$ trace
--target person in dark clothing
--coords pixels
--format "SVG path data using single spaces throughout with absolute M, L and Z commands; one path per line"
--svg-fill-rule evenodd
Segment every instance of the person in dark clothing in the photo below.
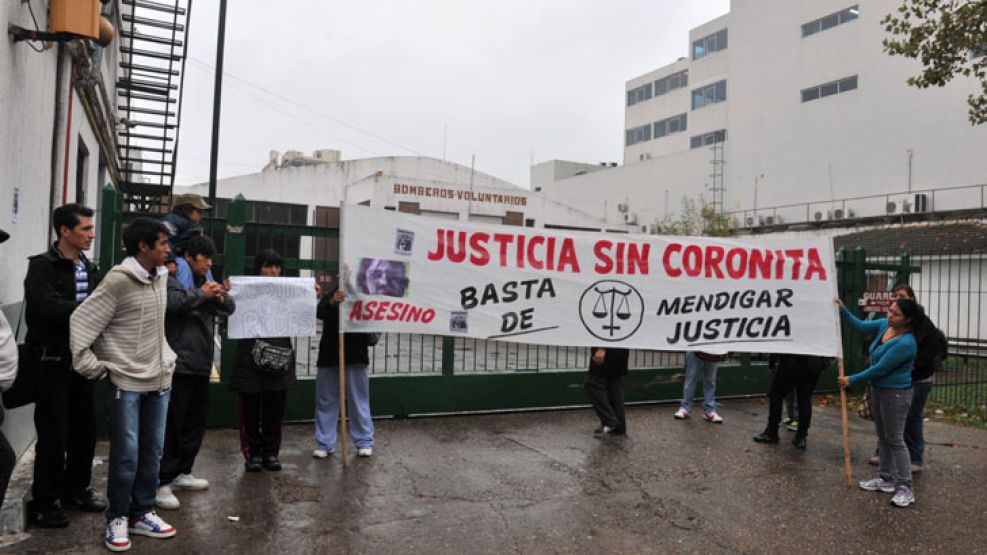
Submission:
M 95 452 L 96 426 L 93 393 L 95 383 L 74 372 L 69 341 L 69 317 L 103 279 L 95 264 L 88 260 L 83 252 L 91 248 L 95 235 L 92 209 L 72 203 L 54 210 L 52 224 L 59 239 L 45 252 L 31 257 L 25 280 L 25 319 L 28 329 L 26 338 L 38 389 L 34 417 L 37 434 L 32 492 L 33 498 L 28 508 L 30 518 L 37 526 L 47 528 L 65 527 L 70 522 L 61 508 L 70 507 L 90 512 L 101 512 L 107 504 L 90 489 L 93 457 Z
M 249 339 L 237 341 L 236 360 L 231 379 L 231 389 L 240 395 L 240 434 L 241 450 L 245 458 L 245 469 L 249 472 L 256 472 L 261 470 L 280 471 L 282 466 L 278 456 L 282 437 L 282 428 L 286 407 L 287 391 L 293 388 L 296 382 L 295 363 L 295 354 L 290 337 L 279 337 L 275 338 Z M 258 254 L 254 261 L 253 274 L 260 276 L 279 277 L 283 269 L 282 257 L 275 251 L 268 249 Z M 259 341 L 263 349 L 268 346 L 291 353 L 286 368 L 273 368 L 261 366 L 254 356 Z
M 16 342 L 16 331 L 12 329 L 5 316 L 0 312 L 0 392 L 9 390 L 16 378 L 18 370 L 18 348 Z M 0 431 L 0 507 L 2 507 L 11 474 L 16 464 L 16 454 L 5 437 L 2 431 Z M 0 229 L 0 243 L 6 241 L 10 236 Z M 3 421 L 3 407 L 0 405 L 0 425 Z
M 169 243 L 172 252 L 179 258 L 184 255 L 188 242 L 194 237 L 203 236 L 204 232 L 201 225 L 202 211 L 210 210 L 211 206 L 206 203 L 199 194 L 189 193 L 175 196 L 172 212 L 165 216 L 164 221 L 171 231 Z
M 629 350 L 625 349 L 596 347 L 591 350 L 592 354 L 586 382 L 584 386 L 589 396 L 594 409 L 600 420 L 600 426 L 593 432 L 598 436 L 613 434 L 621 435 L 626 433 L 626 423 L 622 382 L 628 371 Z
M 318 306 L 317 317 L 324 321 L 319 351 L 316 390 L 315 433 L 316 447 L 313 451 L 313 458 L 324 458 L 335 452 L 339 413 L 339 305 L 344 301 L 344 294 L 340 289 L 324 295 Z M 372 335 L 365 333 L 345 333 L 344 338 L 344 357 L 349 418 L 349 432 L 355 443 L 358 457 L 371 457 L 374 443 L 374 429 L 369 401 L 369 348 L 372 342 Z
M 194 288 L 183 288 L 175 276 L 168 277 L 165 329 L 168 342 L 177 355 L 176 364 L 167 416 L 166 432 L 159 474 L 159 485 L 156 497 L 156 506 L 166 509 L 177 509 L 180 503 L 172 490 L 203 490 L 209 487 L 208 481 L 192 475 L 192 468 L 205 433 L 208 415 L 210 373 L 213 365 L 215 317 L 232 314 L 235 309 L 234 301 L 226 296 L 224 285 L 206 279 L 216 249 L 210 237 L 200 236 L 189 241 L 183 258 L 193 272 Z
M 769 392 L 769 413 L 767 426 L 762 434 L 754 437 L 754 441 L 760 443 L 776 443 L 780 441 L 778 431 L 781 420 L 783 400 L 788 392 L 795 390 L 799 416 L 795 438 L 792 443 L 798 448 L 805 449 L 807 445 L 807 433 L 811 423 L 812 413 L 811 398 L 821 373 L 831 362 L 829 358 L 805 355 L 786 354 L 771 354 L 769 358 L 769 367 L 775 369 Z
M 921 472 L 924 468 L 924 410 L 927 399 L 933 387 L 935 372 L 941 369 L 946 355 L 948 344 L 946 337 L 934 324 L 931 319 L 927 318 L 914 331 L 918 349 L 912 373 L 913 397 L 906 420 L 904 438 L 909 454 L 913 474 Z M 908 299 L 917 302 L 914 290 L 908 284 L 901 284 L 892 289 L 895 299 Z M 875 449 L 874 455 L 868 458 L 868 464 L 878 465 L 880 461 L 880 449 Z

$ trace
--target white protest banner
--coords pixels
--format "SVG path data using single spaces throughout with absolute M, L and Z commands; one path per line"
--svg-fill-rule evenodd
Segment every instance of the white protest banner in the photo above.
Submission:
M 230 295 L 236 302 L 236 310 L 228 319 L 228 337 L 233 339 L 312 336 L 316 335 L 316 309 L 317 301 L 314 278 L 308 277 L 295 278 L 283 277 L 234 276 L 230 278 L 231 288 Z
M 554 345 L 615 346 L 644 349 L 798 353 L 828 356 L 840 355 L 835 262 L 831 238 L 798 239 L 681 237 L 591 233 L 476 224 L 417 216 L 345 205 L 342 232 L 346 299 L 342 308 L 345 331 L 403 332 L 450 335 Z

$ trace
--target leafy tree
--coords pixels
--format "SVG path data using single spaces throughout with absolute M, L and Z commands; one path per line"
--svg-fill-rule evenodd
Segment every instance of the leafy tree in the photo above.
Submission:
M 987 0 L 905 0 L 895 13 L 886 15 L 882 23 L 892 36 L 883 40 L 885 51 L 891 54 L 920 60 L 924 67 L 921 73 L 908 79 L 908 84 L 920 88 L 935 86 L 941 87 L 958 75 L 974 77 L 980 81 L 981 93 L 968 95 L 969 119 L 973 125 L 978 125 L 987 122 Z
M 732 236 L 736 226 L 734 221 L 726 214 L 718 213 L 713 205 L 707 202 L 700 196 L 699 201 L 683 196 L 681 202 L 682 206 L 677 218 L 667 217 L 656 225 L 658 232 L 665 235 L 694 236 L 698 235 L 713 236 Z

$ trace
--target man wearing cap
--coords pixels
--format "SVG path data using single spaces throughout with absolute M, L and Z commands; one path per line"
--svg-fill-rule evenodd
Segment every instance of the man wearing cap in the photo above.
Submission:
M 65 527 L 69 522 L 63 510 L 66 506 L 90 512 L 101 512 L 107 504 L 90 489 L 96 434 L 96 423 L 93 397 L 94 383 L 75 372 L 69 344 L 69 320 L 75 310 L 99 284 L 102 277 L 95 265 L 83 253 L 91 248 L 95 235 L 92 209 L 72 202 L 58 208 L 53 213 L 52 224 L 58 239 L 46 252 L 30 257 L 25 282 L 25 319 L 27 327 L 27 342 L 38 384 L 37 399 L 34 415 L 37 437 L 32 498 L 28 514 L 37 526 L 48 528 Z
M 174 196 L 174 208 L 164 219 L 165 224 L 170 228 L 171 236 L 169 240 L 170 251 L 175 255 L 176 269 L 176 278 L 181 286 L 185 289 L 191 289 L 195 288 L 193 272 L 184 259 L 184 254 L 189 240 L 193 237 L 205 235 L 201 223 L 203 210 L 211 210 L 211 206 L 204 201 L 200 194 L 188 193 Z M 214 281 L 210 270 L 207 276 L 207 281 Z
M 16 377 L 18 368 L 18 351 L 14 334 L 8 322 L 2 312 L 0 312 L 0 391 L 6 391 L 12 386 Z M 16 462 L 16 454 L 0 430 L 0 507 L 2 507 L 10 477 Z M 5 242 L 10 236 L 0 229 L 0 243 Z M 0 424 L 3 420 L 3 410 L 0 406 Z

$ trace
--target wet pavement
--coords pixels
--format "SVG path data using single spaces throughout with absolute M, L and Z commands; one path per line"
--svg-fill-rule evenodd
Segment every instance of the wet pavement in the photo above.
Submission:
M 597 422 L 589 410 L 378 421 L 374 456 L 343 467 L 338 454 L 322 461 L 311 458 L 311 424 L 286 426 L 282 473 L 244 474 L 236 430 L 209 430 L 194 473 L 213 482 L 208 492 L 180 492 L 181 509 L 160 514 L 178 528 L 178 536 L 167 541 L 136 537 L 132 551 L 146 553 L 615 553 L 987 553 L 987 432 L 933 422 L 927 423 L 927 468 L 915 481 L 917 504 L 904 510 L 888 506 L 890 495 L 844 489 L 839 411 L 831 406 L 816 408 L 807 452 L 799 451 L 788 443 L 795 434 L 783 432 L 781 445 L 763 446 L 750 441 L 763 427 L 768 407 L 760 400 L 726 400 L 720 408 L 725 424 L 672 420 L 675 405 L 633 407 L 628 410 L 629 436 L 595 439 L 591 433 Z M 72 513 L 72 525 L 60 531 L 28 529 L 28 538 L 5 549 L 17 553 L 108 553 L 101 543 L 103 516 Z M 876 443 L 871 423 L 850 416 L 855 479 L 872 477 L 875 469 L 864 461 Z M 105 464 L 96 467 L 100 490 L 105 486 Z M 106 458 L 107 445 L 101 442 L 97 454 Z

